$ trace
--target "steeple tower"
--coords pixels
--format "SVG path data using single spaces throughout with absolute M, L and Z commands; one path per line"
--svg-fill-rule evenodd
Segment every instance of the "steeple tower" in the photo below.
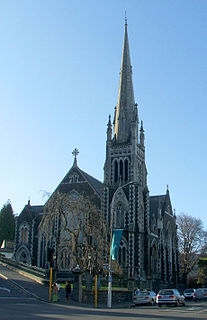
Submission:
M 122 243 L 119 249 L 119 259 L 129 278 L 136 277 L 140 278 L 145 276 L 141 273 L 143 269 L 148 276 L 149 268 L 148 258 L 150 255 L 148 249 L 148 242 L 149 200 L 149 194 L 147 184 L 147 171 L 145 161 L 144 130 L 142 124 L 139 132 L 138 106 L 135 102 L 132 77 L 132 71 L 129 46 L 127 26 L 127 21 L 125 20 L 124 42 L 123 46 L 119 87 L 118 100 L 114 113 L 114 130 L 112 135 L 112 126 L 110 118 L 107 127 L 106 152 L 106 158 L 104 168 L 103 199 L 102 204 L 102 211 L 106 220 L 110 224 L 112 220 L 113 229 L 123 229 L 122 239 Z
M 123 46 L 121 67 L 120 76 L 119 88 L 118 99 L 115 116 L 114 129 L 114 138 L 118 143 L 122 143 L 129 142 L 130 138 L 132 134 L 132 121 L 138 121 L 137 110 L 137 105 L 135 105 L 134 92 L 133 88 L 132 75 L 132 69 L 130 57 L 130 53 L 127 28 L 127 22 L 125 18 L 125 27 L 124 42 Z M 138 130 L 138 128 L 135 129 Z
M 144 186 L 146 182 L 145 172 L 146 174 L 145 161 L 144 136 L 143 126 L 139 135 L 138 105 L 135 102 L 132 77 L 132 70 L 128 37 L 127 25 L 127 21 L 125 17 L 124 45 L 123 43 L 120 79 L 118 97 L 118 101 L 114 111 L 113 132 L 112 131 L 111 121 L 109 119 L 107 130 L 106 157 L 105 166 L 104 165 L 105 183 L 112 185 L 116 185 L 120 184 L 120 180 L 124 184 L 133 181 L 139 182 L 141 178 Z

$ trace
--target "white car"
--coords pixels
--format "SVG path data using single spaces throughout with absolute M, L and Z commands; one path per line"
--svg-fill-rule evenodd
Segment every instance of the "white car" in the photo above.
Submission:
M 162 289 L 164 290 L 160 290 L 156 297 L 156 302 L 160 308 L 163 305 L 171 305 L 180 306 L 180 305 L 184 306 L 185 304 L 185 297 L 179 293 L 180 292 L 176 289 Z
M 138 305 L 147 304 L 152 305 L 154 304 L 156 300 L 156 296 L 155 292 L 151 291 L 143 290 L 138 291 L 140 292 L 135 293 L 134 298 L 133 296 L 133 301 L 134 305 Z

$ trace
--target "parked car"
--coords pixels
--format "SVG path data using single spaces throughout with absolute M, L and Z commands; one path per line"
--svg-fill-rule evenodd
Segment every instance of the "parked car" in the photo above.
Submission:
M 196 291 L 196 298 L 194 299 L 198 300 L 207 299 L 207 288 L 197 288 Z
M 160 290 L 156 297 L 156 302 L 160 308 L 163 305 L 174 305 L 176 306 L 183 305 L 184 307 L 185 303 L 185 297 L 179 293 L 180 292 L 176 289 L 162 289 L 164 290 Z
M 185 289 L 183 293 L 184 296 L 186 300 L 189 299 L 197 300 L 196 297 L 196 289 L 192 288 L 188 288 L 190 289 Z
M 151 305 L 155 304 L 156 300 L 156 296 L 155 292 L 151 291 L 144 290 L 142 291 L 143 290 L 136 292 L 133 298 L 133 303 L 136 305 L 148 304 Z

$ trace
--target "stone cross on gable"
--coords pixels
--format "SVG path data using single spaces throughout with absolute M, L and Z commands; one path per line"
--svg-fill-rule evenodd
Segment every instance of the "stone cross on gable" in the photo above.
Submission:
M 73 165 L 75 165 L 76 164 L 77 166 L 77 157 L 79 153 L 79 150 L 76 148 L 75 148 L 72 153 L 74 157 L 74 161 Z

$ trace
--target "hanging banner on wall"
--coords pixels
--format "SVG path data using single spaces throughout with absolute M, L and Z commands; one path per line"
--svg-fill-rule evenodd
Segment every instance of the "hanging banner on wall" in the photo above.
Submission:
M 123 229 L 115 229 L 117 230 L 113 230 L 112 244 L 111 245 L 110 252 L 111 258 L 112 260 L 116 260 L 120 242 L 121 240 Z

